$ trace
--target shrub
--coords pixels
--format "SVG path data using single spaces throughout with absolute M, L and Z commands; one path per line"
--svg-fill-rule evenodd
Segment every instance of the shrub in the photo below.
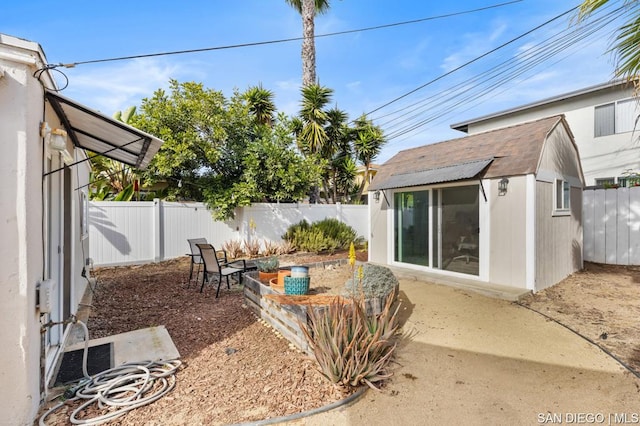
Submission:
M 284 240 L 279 244 L 278 249 L 278 254 L 282 254 L 281 255 L 293 253 L 295 249 L 294 245 L 289 241 L 284 241 Z
M 309 306 L 309 323 L 300 325 L 322 373 L 332 382 L 349 387 L 354 387 L 364 384 L 378 390 L 374 384 L 390 377 L 391 373 L 386 370 L 396 347 L 393 337 L 397 329 L 396 317 L 399 306 L 392 312 L 393 297 L 388 297 L 383 310 L 379 316 L 367 316 L 364 298 L 351 299 L 352 303 L 346 304 L 339 301 L 334 302 L 320 312 L 316 311 L 313 306 Z
M 242 245 L 240 241 L 234 240 L 230 240 L 222 243 L 222 248 L 232 260 L 240 257 L 243 255 Z
M 251 239 L 249 240 L 245 239 L 243 243 L 245 252 L 249 257 L 256 257 L 259 255 L 260 251 L 260 241 L 257 239 Z
M 357 235 L 354 229 L 348 225 L 333 218 L 329 218 L 310 224 L 305 220 L 290 226 L 285 234 L 282 238 L 286 241 L 290 242 L 296 250 L 320 253 L 324 251 L 333 252 L 340 249 L 347 249 L 350 243 L 356 240 Z
M 265 256 L 271 256 L 275 255 L 279 253 L 279 244 L 271 241 L 269 240 L 264 240 L 263 244 L 264 248 L 262 254 Z
M 392 292 L 399 282 L 395 276 L 389 268 L 383 266 L 366 263 L 362 268 L 362 279 L 359 280 L 354 277 L 348 280 L 345 284 L 344 294 L 347 296 L 359 294 L 361 289 L 364 298 L 383 297 Z

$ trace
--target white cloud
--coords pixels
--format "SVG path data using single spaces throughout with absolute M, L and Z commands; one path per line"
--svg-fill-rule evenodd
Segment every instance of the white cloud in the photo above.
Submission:
M 167 88 L 170 78 L 177 78 L 186 71 L 177 63 L 168 63 L 153 59 L 138 59 L 121 63 L 100 66 L 84 65 L 76 69 L 65 71 L 69 79 L 69 85 L 63 94 L 83 103 L 90 108 L 100 111 L 107 115 L 111 115 L 116 111 L 123 110 L 130 106 L 139 104 L 142 98 L 151 96 L 154 91 L 160 88 Z
M 489 33 L 473 32 L 465 34 L 459 37 L 463 40 L 461 44 L 463 47 L 459 50 L 446 56 L 441 64 L 441 68 L 446 72 L 450 71 L 488 51 L 495 47 L 496 42 L 505 32 L 507 28 L 506 24 L 500 21 L 492 22 Z

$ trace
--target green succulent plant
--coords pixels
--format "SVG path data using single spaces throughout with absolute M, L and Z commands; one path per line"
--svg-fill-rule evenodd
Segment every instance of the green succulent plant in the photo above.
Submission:
M 260 272 L 269 273 L 273 273 L 278 271 L 279 265 L 279 261 L 277 257 L 272 257 L 261 259 L 257 260 L 256 263 L 257 267 Z
M 309 315 L 309 323 L 300 325 L 322 373 L 332 382 L 347 387 L 354 387 L 365 384 L 372 388 L 377 389 L 375 384 L 392 376 L 387 368 L 396 347 L 394 336 L 398 327 L 396 316 L 400 305 L 392 309 L 394 298 L 388 295 L 383 311 L 378 315 L 366 315 L 365 298 L 352 299 L 352 303 L 333 302 L 319 312 L 312 306 L 308 311 Z

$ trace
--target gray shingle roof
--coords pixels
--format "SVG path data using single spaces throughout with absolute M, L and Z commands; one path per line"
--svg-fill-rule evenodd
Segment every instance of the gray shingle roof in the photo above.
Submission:
M 381 166 L 372 183 L 371 190 L 394 187 L 418 186 L 405 175 L 413 173 L 418 181 L 420 175 L 438 175 L 437 169 L 449 168 L 459 173 L 459 178 L 448 174 L 446 179 L 440 182 L 468 179 L 481 174 L 486 178 L 523 175 L 536 173 L 545 138 L 561 122 L 568 128 L 563 116 L 559 115 L 495 130 L 401 151 Z M 488 165 L 474 175 L 469 177 L 470 168 L 462 165 L 479 164 L 490 159 L 494 159 Z M 426 182 L 418 184 L 437 183 L 435 182 Z M 403 181 L 407 185 L 399 186 Z

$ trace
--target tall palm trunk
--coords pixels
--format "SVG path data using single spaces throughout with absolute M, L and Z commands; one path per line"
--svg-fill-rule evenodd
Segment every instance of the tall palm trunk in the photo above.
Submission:
M 303 40 L 301 56 L 302 56 L 302 85 L 305 87 L 316 83 L 316 69 L 315 46 L 315 38 L 314 40 L 315 28 L 314 22 L 315 16 L 315 0 L 302 0 L 302 10 L 301 12 L 303 24 Z

